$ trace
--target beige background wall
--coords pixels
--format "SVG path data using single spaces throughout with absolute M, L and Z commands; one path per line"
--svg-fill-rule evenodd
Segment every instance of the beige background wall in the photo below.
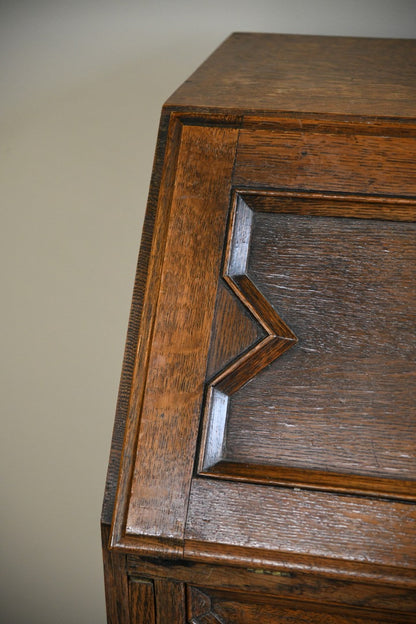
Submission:
M 80 0 L 66 1 L 0 1 L 0 57 L 1 313 L 1 546 L 0 621 L 9 624 L 92 624 L 105 622 L 99 531 L 99 516 L 139 238 L 162 102 L 231 31 L 241 30 L 300 33 L 416 37 L 416 2 L 412 0 L 240 0 L 174 1 Z

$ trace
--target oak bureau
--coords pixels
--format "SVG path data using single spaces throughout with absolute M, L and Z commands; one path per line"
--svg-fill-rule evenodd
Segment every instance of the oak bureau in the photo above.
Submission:
M 371 39 L 239 33 L 231 35 L 163 106 L 132 304 L 102 517 L 103 546 L 108 622 L 112 624 L 364 624 L 416 622 L 416 450 L 415 379 L 416 170 L 416 40 Z

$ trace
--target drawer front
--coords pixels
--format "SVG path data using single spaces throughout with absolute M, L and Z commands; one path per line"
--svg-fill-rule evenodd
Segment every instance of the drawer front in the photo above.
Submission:
M 189 616 L 188 624 L 259 624 L 323 624 L 373 624 L 392 623 L 399 624 L 412 621 L 411 616 L 354 609 L 345 610 L 323 604 L 302 603 L 302 601 L 283 601 L 265 596 L 258 596 L 247 593 L 238 593 L 217 592 L 203 588 L 189 587 L 188 592 Z

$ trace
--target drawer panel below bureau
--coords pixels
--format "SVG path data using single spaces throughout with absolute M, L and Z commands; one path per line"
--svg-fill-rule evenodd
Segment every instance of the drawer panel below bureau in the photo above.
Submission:
M 306 603 L 297 600 L 287 601 L 240 593 L 229 593 L 221 591 L 214 591 L 193 587 L 188 587 L 189 624 L 325 624 L 379 624 L 387 622 L 398 624 L 412 621 L 412 616 L 378 612 L 362 609 L 351 609 L 345 610 L 334 606 Z

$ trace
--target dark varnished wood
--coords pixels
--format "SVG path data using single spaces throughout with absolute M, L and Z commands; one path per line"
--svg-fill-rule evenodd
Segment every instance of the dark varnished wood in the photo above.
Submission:
M 155 624 L 155 597 L 154 584 L 151 580 L 137 579 L 130 580 L 129 590 L 130 620 L 136 624 Z
M 408 572 L 399 579 L 390 575 L 392 571 L 385 567 L 383 580 L 371 575 L 368 564 L 363 566 L 367 571 L 366 578 L 363 570 L 359 583 L 352 573 L 341 578 L 333 578 L 329 569 L 313 574 L 305 567 L 290 565 L 285 565 L 270 558 L 260 551 L 245 560 L 241 547 L 233 565 L 229 556 L 226 562 L 206 563 L 140 558 L 128 556 L 128 570 L 132 578 L 139 574 L 144 574 L 155 580 L 156 585 L 173 577 L 177 580 L 177 590 L 194 586 L 216 590 L 226 590 L 229 594 L 241 591 L 245 592 L 249 591 L 259 596 L 275 595 L 282 599 L 291 600 L 293 605 L 300 600 L 312 604 L 317 601 L 325 602 L 346 608 L 357 607 L 382 611 L 393 611 L 399 609 L 400 613 L 411 614 L 416 607 L 415 578 Z M 231 551 L 223 548 L 224 560 Z M 188 596 L 188 613 L 190 613 L 190 601 Z
M 209 624 L 292 622 L 357 624 L 413 621 L 416 611 L 416 548 L 414 402 L 414 250 L 416 190 L 416 125 L 415 42 L 407 41 L 235 34 L 166 102 L 162 117 L 130 320 L 102 519 L 108 621 L 114 624 L 137 622 Z
M 263 597 L 249 592 L 239 593 L 229 593 L 222 591 L 213 591 L 191 587 L 188 595 L 192 610 L 191 624 L 220 624 L 225 621 L 229 624 L 256 624 L 260 622 L 264 624 L 291 624 L 295 622 L 301 624 L 379 624 L 383 622 L 396 623 L 412 622 L 412 616 L 404 614 L 392 614 L 357 608 L 346 611 L 330 605 L 312 605 L 305 603 L 300 599 L 292 602 L 278 599 L 264 601 Z
M 130 621 L 130 601 L 126 559 L 125 555 L 113 551 L 109 551 L 108 546 L 110 534 L 109 526 L 104 523 L 102 525 L 102 536 L 103 556 L 107 618 L 111 624 L 128 624 Z
M 236 198 L 223 277 L 268 332 L 267 337 L 220 372 L 210 385 L 203 441 L 205 452 L 200 468 L 201 472 L 213 476 L 268 483 L 296 484 L 361 492 L 372 492 L 411 498 L 416 496 L 416 472 L 414 414 L 414 372 L 410 363 L 415 359 L 415 259 L 416 225 L 407 223 L 415 220 L 416 202 L 368 201 L 366 197 L 330 196 L 322 197 L 300 193 L 246 194 Z M 300 340 L 295 349 L 282 361 L 276 359 L 298 339 L 276 314 L 276 308 L 294 328 Z M 282 349 L 269 338 L 286 335 Z M 224 343 L 233 328 L 223 327 Z M 356 439 L 353 447 L 350 443 L 351 433 Z
M 171 577 L 165 578 L 159 576 L 155 580 L 157 615 L 157 624 L 183 624 L 186 620 L 185 587 L 183 583 L 172 580 Z
M 395 223 L 372 220 L 259 215 L 254 228 L 250 271 L 261 289 L 298 336 L 298 342 L 282 360 L 276 361 L 233 398 L 230 408 L 228 436 L 228 460 L 273 464 L 288 462 L 298 467 L 312 467 L 343 472 L 416 479 L 414 380 L 416 309 L 415 293 L 416 275 L 416 224 Z M 250 425 L 255 419 L 256 400 L 259 405 L 256 432 Z M 264 447 L 253 450 L 251 443 L 253 436 L 259 445 L 264 439 Z M 349 444 L 351 434 L 355 439 L 354 447 Z

